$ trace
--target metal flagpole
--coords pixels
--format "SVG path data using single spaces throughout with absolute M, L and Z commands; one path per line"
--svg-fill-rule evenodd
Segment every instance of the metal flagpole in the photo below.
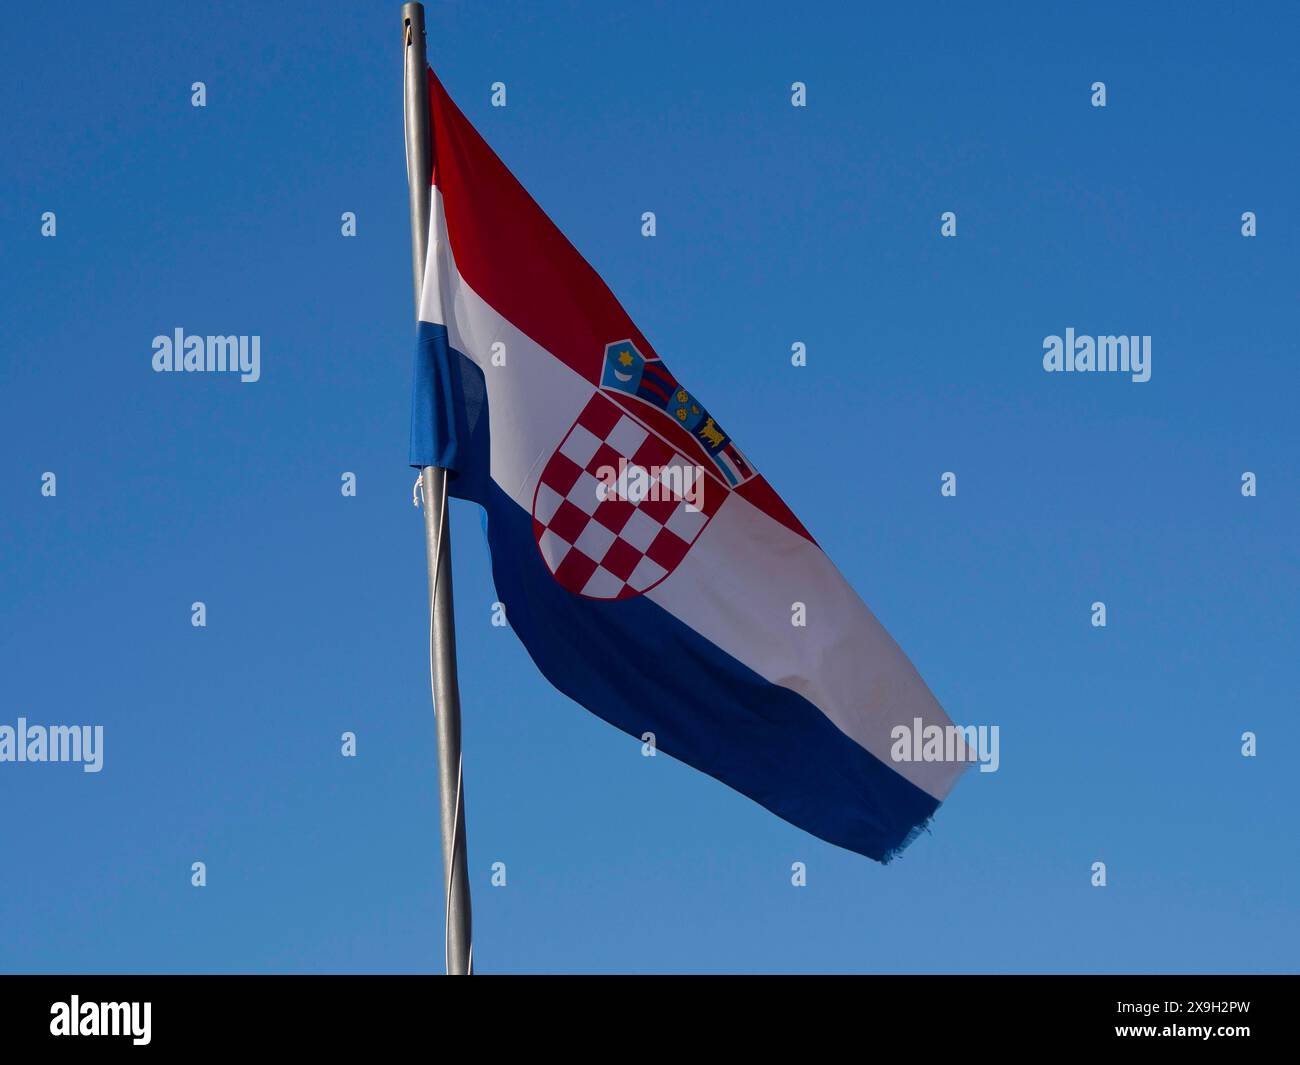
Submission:
M 464 975 L 472 973 L 471 905 L 467 875 L 466 839 L 461 751 L 461 722 L 455 649 L 450 534 L 448 519 L 447 470 L 429 465 L 421 470 L 430 606 L 430 674 L 437 729 L 442 851 L 445 879 L 446 925 L 445 962 L 447 974 Z M 432 156 L 423 4 L 407 3 L 402 6 L 404 50 L 404 110 L 416 313 L 418 318 L 427 248 L 430 217 Z

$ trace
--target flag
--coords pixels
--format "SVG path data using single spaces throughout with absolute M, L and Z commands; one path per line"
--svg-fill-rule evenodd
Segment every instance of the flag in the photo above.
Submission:
M 886 862 L 924 828 L 964 767 L 962 760 L 923 758 L 920 731 L 952 735 L 953 726 L 908 659 L 729 433 L 724 419 L 686 384 L 630 319 L 606 285 L 495 155 L 429 71 L 433 168 L 430 227 L 414 372 L 410 463 L 448 468 L 451 494 L 485 509 L 494 582 L 509 623 L 546 679 L 585 708 L 637 738 L 653 732 L 657 749 L 715 777 L 798 827 L 843 847 Z

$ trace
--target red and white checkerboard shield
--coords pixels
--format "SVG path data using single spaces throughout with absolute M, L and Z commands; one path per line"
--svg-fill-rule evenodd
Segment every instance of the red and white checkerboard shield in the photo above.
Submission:
M 559 583 L 569 591 L 593 599 L 627 599 L 644 593 L 665 579 L 681 561 L 720 506 L 728 490 L 605 395 L 596 392 L 589 401 L 544 467 L 533 499 L 533 534 L 544 562 Z M 609 489 L 597 475 L 604 468 L 618 470 L 622 459 L 628 469 L 645 471 L 639 486 L 654 485 L 637 500 Z M 698 480 L 694 507 L 682 496 L 680 472 L 689 469 Z

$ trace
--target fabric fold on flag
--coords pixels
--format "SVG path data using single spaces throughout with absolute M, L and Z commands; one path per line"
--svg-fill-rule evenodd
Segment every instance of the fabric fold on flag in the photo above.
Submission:
M 914 667 L 728 432 L 724 421 L 670 369 L 601 280 L 482 139 L 429 71 L 433 172 L 429 241 L 413 379 L 410 464 L 447 467 L 451 493 L 485 508 L 494 581 L 509 624 L 549 683 L 594 713 L 637 738 L 653 732 L 657 749 L 717 778 L 807 832 L 880 861 L 889 861 L 925 827 L 965 766 L 965 758 L 895 760 L 898 730 L 953 726 Z M 795 602 L 805 604 L 807 625 L 790 624 Z

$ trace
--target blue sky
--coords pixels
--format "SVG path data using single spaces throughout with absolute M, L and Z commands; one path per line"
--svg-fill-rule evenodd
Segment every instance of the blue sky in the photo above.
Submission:
M 954 720 L 1001 726 L 1000 770 L 966 774 L 926 835 L 888 868 L 819 842 L 714 781 L 641 746 L 548 688 L 509 631 L 490 626 L 493 593 L 478 512 L 453 509 L 476 967 L 481 971 L 1294 971 L 1300 943 L 1294 786 L 1300 434 L 1295 422 L 1298 83 L 1294 5 L 988 8 L 953 5 L 652 5 L 436 3 L 429 12 L 429 57 L 466 113 L 790 504 L 912 658 Z M 442 966 L 442 918 L 422 530 L 406 463 L 412 318 L 398 3 L 27 6 L 9 11 L 1 53 L 9 136 L 0 159 L 0 367 L 0 720 L 104 725 L 105 767 L 0 764 L 0 971 L 421 972 Z M 262 336 L 261 381 L 152 373 L 151 338 L 173 331 Z M 1042 340 L 1065 331 L 1151 335 L 1152 380 L 1043 373 Z M 939 237 L 941 212 L 957 212 L 958 237 Z M 958 473 L 958 497 L 940 498 L 941 472 Z M 339 756 L 342 731 L 357 732 L 358 758 Z M 808 107 L 789 106 L 794 80 L 808 83 Z M 193 861 L 207 862 L 208 887 L 189 886 Z M 1107 602 L 1108 627 L 1090 626 L 1092 601 Z M 492 82 L 507 83 L 508 107 L 489 106 Z M 1241 237 L 1241 212 L 1257 213 L 1259 236 Z M 193 81 L 207 83 L 207 108 L 189 106 Z M 1258 733 L 1259 756 L 1241 757 L 1244 730 Z M 340 236 L 341 212 L 357 213 L 357 237 Z M 793 861 L 807 863 L 808 887 L 790 886 Z M 808 366 L 789 366 L 792 342 L 807 344 Z M 208 627 L 190 626 L 194 600 L 207 603 Z M 1107 108 L 1089 106 L 1095 80 L 1107 83 Z M 39 235 L 43 211 L 57 213 L 57 237 Z M 1107 862 L 1108 887 L 1089 886 L 1096 860 Z M 342 472 L 357 473 L 357 497 L 340 496 Z M 42 472 L 58 474 L 58 496 L 41 496 Z M 1258 497 L 1240 495 L 1245 470 L 1258 474 Z M 639 235 L 645 210 L 657 214 L 658 236 Z

